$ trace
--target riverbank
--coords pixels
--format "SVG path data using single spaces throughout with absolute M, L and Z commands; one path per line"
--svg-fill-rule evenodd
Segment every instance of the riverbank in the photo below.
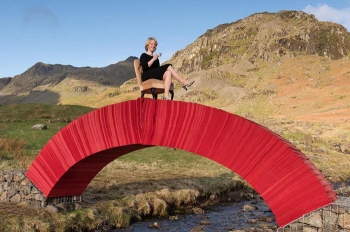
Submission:
M 111 232 L 150 232 L 155 231 L 155 229 L 162 231 L 175 232 L 186 232 L 193 231 L 191 232 L 208 231 L 242 231 L 257 231 L 272 232 L 277 230 L 277 226 L 273 214 L 263 200 L 246 200 L 233 203 L 221 203 L 214 206 L 204 207 L 202 212 L 182 215 L 171 216 L 167 218 L 147 218 L 140 222 L 133 223 L 128 227 L 111 230 Z
M 232 203 L 218 203 L 217 205 L 206 207 L 190 214 L 181 215 L 159 218 L 152 217 L 146 218 L 140 222 L 133 223 L 128 227 L 111 230 L 111 232 L 151 232 L 157 230 L 173 232 L 194 232 L 207 231 L 205 232 L 216 231 L 245 232 L 245 231 L 268 232 L 276 231 L 278 227 L 273 214 L 263 200 L 256 196 L 256 198 L 251 200 L 244 200 Z M 342 216 L 342 222 L 335 222 L 332 215 L 332 219 L 326 216 L 330 215 L 329 211 L 323 220 L 327 225 L 321 225 L 316 212 L 316 216 L 312 214 L 300 220 L 307 224 L 303 224 L 296 222 L 291 224 L 292 227 L 282 228 L 277 231 L 305 231 L 313 227 L 316 232 L 318 226 L 320 227 L 331 228 L 330 220 L 334 221 L 333 223 L 342 223 L 342 228 L 349 228 L 348 222 L 350 218 L 346 219 Z M 343 182 L 341 183 L 334 183 L 333 186 L 338 195 L 339 199 L 345 199 L 350 202 L 350 182 Z M 326 211 L 333 207 L 325 207 Z M 349 208 L 348 202 L 345 206 Z M 303 228 L 300 230 L 295 228 Z M 338 231 L 333 229 L 331 231 Z M 340 210 L 337 206 L 336 208 Z

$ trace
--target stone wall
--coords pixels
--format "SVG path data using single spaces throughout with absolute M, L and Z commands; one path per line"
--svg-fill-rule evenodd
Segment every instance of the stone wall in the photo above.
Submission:
M 24 170 L 12 170 L 10 171 L 0 171 L 0 201 L 17 203 L 21 202 L 25 202 L 35 207 L 40 208 L 44 208 L 48 206 L 53 206 L 71 202 L 78 202 L 82 199 L 79 197 L 72 196 L 52 198 L 46 198 L 42 192 L 35 186 L 31 182 L 25 175 L 26 171 Z
M 39 207 L 44 207 L 46 204 L 46 198 L 31 182 L 25 175 L 26 171 L 22 170 L 13 170 L 9 171 L 0 171 L 0 201 L 12 202 L 16 203 L 21 202 L 27 202 L 32 205 Z
M 282 228 L 278 228 L 278 232 L 301 231 L 315 232 L 336 231 L 350 232 L 350 198 L 346 197 L 339 197 L 335 203 L 312 212 L 302 217 L 296 221 Z

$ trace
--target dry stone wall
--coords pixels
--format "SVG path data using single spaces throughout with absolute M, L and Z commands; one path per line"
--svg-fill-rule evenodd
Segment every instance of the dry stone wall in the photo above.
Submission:
M 336 232 L 337 231 L 350 232 L 350 198 L 346 197 L 339 197 L 335 203 L 317 210 L 306 215 L 294 222 L 288 225 L 283 228 L 279 228 L 277 232 L 302 231 L 319 232 L 332 231 Z
M 19 203 L 20 202 L 26 202 L 32 205 L 39 207 L 45 207 L 47 200 L 45 196 L 37 189 L 25 175 L 26 171 L 22 170 L 13 170 L 9 171 L 0 171 L 0 201 Z
M 53 198 L 46 198 L 42 192 L 35 186 L 31 182 L 25 175 L 26 171 L 24 170 L 10 170 L 8 171 L 0 171 L 0 201 L 5 202 L 11 202 L 15 203 L 24 202 L 28 203 L 28 204 L 38 208 L 46 208 L 52 211 L 56 211 L 65 210 L 73 208 L 74 209 L 80 207 L 79 204 L 69 204 L 82 201 L 80 197 L 73 196 L 69 196 Z

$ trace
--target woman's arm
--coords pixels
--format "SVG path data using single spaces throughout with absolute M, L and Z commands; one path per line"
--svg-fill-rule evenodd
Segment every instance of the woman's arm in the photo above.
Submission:
M 159 55 L 157 54 L 155 55 L 154 55 L 152 59 L 149 61 L 148 62 L 148 67 L 151 67 L 153 65 L 154 61 L 156 61 L 158 59 Z

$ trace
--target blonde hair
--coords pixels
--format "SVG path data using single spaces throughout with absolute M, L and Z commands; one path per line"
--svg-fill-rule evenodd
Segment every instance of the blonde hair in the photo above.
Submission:
M 153 41 L 154 41 L 156 46 L 158 45 L 158 44 L 157 40 L 153 37 L 149 37 L 146 42 L 145 45 L 145 49 L 147 52 L 149 44 Z

